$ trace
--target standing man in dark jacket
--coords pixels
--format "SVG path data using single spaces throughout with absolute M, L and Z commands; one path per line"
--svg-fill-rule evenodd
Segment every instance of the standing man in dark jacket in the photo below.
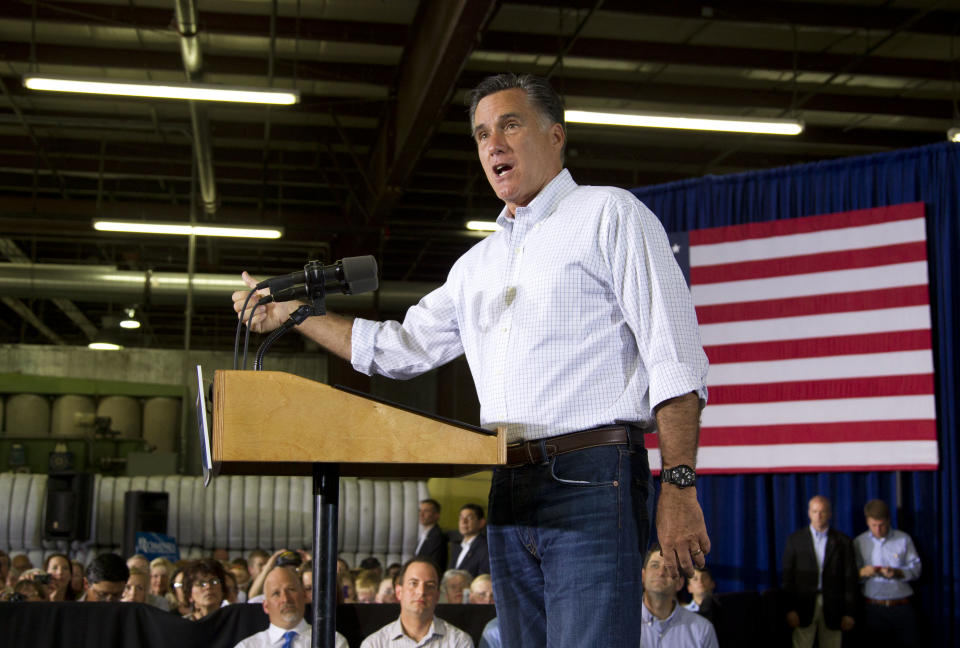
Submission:
M 420 501 L 418 517 L 419 521 L 419 532 L 418 545 L 415 552 L 415 556 L 429 558 L 434 562 L 438 569 L 442 570 L 446 567 L 448 552 L 448 538 L 438 525 L 441 509 L 440 505 L 436 500 L 428 498 Z
M 811 648 L 817 635 L 819 648 L 841 648 L 842 631 L 849 631 L 855 625 L 853 616 L 856 602 L 857 574 L 852 542 L 848 536 L 830 527 L 831 505 L 826 497 L 817 495 L 810 500 L 808 510 L 811 526 L 796 531 L 787 539 L 783 559 L 783 586 L 787 599 L 787 622 L 793 629 L 793 648 Z

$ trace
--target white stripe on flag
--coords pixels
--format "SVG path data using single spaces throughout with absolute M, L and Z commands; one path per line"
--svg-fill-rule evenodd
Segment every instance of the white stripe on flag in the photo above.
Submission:
M 786 468 L 818 466 L 822 468 L 856 466 L 860 467 L 902 465 L 938 465 L 937 442 L 932 440 L 912 440 L 908 441 L 890 441 L 786 444 L 735 446 L 701 446 L 698 451 L 697 470 L 721 469 L 725 472 L 733 472 L 737 469 L 760 469 L 766 471 Z M 662 467 L 660 449 L 650 449 L 648 453 L 649 465 L 657 471 Z
M 727 303 L 751 302 L 826 294 L 847 293 L 906 286 L 926 285 L 928 274 L 926 261 L 913 262 L 834 271 L 781 276 L 706 284 L 694 284 L 691 288 L 694 303 L 698 306 Z
M 797 339 L 804 339 L 907 330 L 923 330 L 931 328 L 929 305 L 919 306 L 780 318 L 717 323 L 700 325 L 703 346 Z
M 771 383 L 879 376 L 927 374 L 934 373 L 930 349 L 925 350 L 803 358 L 784 360 L 729 363 L 711 363 L 708 373 L 707 386 Z
M 693 245 L 690 249 L 690 263 L 691 267 L 813 254 L 843 250 L 864 249 L 886 245 L 925 240 L 925 224 L 923 218 L 854 227 L 711 244 Z
M 702 413 L 702 428 L 721 427 L 783 425 L 794 424 L 817 423 L 935 419 L 935 403 L 933 395 L 909 395 L 876 397 L 786 401 L 763 403 L 733 404 L 719 404 L 706 407 Z

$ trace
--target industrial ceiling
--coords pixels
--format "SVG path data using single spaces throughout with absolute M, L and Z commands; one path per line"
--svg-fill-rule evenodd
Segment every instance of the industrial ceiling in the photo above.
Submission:
M 0 343 L 86 345 L 106 316 L 138 303 L 146 317 L 142 345 L 183 349 L 188 325 L 191 348 L 228 349 L 235 325 L 227 288 L 210 279 L 248 271 L 262 277 L 293 271 L 308 261 L 373 253 L 380 265 L 384 296 L 355 303 L 362 312 L 397 316 L 403 303 L 442 281 L 453 261 L 478 239 L 463 229 L 466 219 L 493 219 L 501 207 L 487 184 L 469 135 L 464 101 L 467 91 L 487 75 L 507 71 L 548 76 L 571 108 L 799 118 L 807 124 L 803 135 L 783 137 L 568 125 L 567 165 L 577 182 L 632 187 L 887 151 L 943 141 L 957 119 L 960 1 L 892 0 L 730 0 L 717 2 L 598 0 L 118 0 L 54 1 L 7 0 L 0 9 L 0 248 L 0 267 Z M 186 102 L 34 92 L 22 86 L 27 73 L 299 89 L 301 103 L 288 107 L 229 104 L 193 106 Z M 147 279 L 160 276 L 184 287 L 192 253 L 187 238 L 98 233 L 90 225 L 97 216 L 139 220 L 283 225 L 286 234 L 278 241 L 197 238 L 194 259 L 196 277 L 209 280 L 188 306 L 185 289 L 165 294 Z M 142 277 L 122 290 L 101 278 Z

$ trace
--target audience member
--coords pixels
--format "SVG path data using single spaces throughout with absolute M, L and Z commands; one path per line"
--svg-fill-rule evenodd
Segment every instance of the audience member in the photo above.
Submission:
M 225 570 L 224 573 L 225 578 L 223 583 L 224 587 L 224 599 L 221 606 L 238 603 L 238 589 L 236 579 L 232 572 Z
M 436 564 L 445 567 L 448 563 L 448 539 L 437 524 L 440 516 L 441 506 L 435 499 L 423 499 L 419 504 L 418 520 L 419 524 L 419 535 L 418 544 L 415 551 L 415 556 L 429 558 Z
M 129 570 L 121 556 L 111 553 L 106 553 L 96 556 L 87 567 L 84 581 L 85 591 L 80 600 L 88 602 L 117 602 L 121 600 L 129 575 Z
M 212 553 L 212 559 L 218 561 L 222 565 L 230 560 L 229 553 L 227 549 L 223 548 L 215 548 Z
M 183 617 L 192 620 L 199 620 L 214 612 L 221 607 L 225 597 L 224 593 L 225 571 L 219 560 L 207 558 L 192 562 L 184 571 L 183 588 L 186 593 L 186 599 L 192 610 Z
M 356 598 L 357 603 L 375 603 L 376 595 L 378 589 L 379 581 L 376 571 L 372 570 L 364 570 L 358 576 L 355 582 Z
M 167 558 L 159 557 L 149 562 L 150 574 L 150 593 L 159 597 L 165 597 L 170 589 L 170 577 L 174 570 L 173 565 Z
M 141 554 L 134 554 L 128 558 L 126 562 L 128 569 L 137 568 L 149 574 L 149 562 L 147 558 Z
M 473 578 L 469 571 L 454 569 L 450 569 L 443 573 L 441 585 L 442 595 L 443 602 L 455 604 L 464 602 L 465 595 L 468 591 Z
M 77 600 L 82 596 L 84 589 L 84 577 L 85 569 L 82 563 L 77 560 L 71 561 L 72 575 L 70 586 L 70 600 Z
M 263 601 L 263 583 L 266 576 L 275 566 L 291 566 L 295 569 L 302 564 L 302 559 L 297 553 L 286 549 L 280 549 L 269 556 L 266 562 L 252 581 L 248 593 L 247 601 L 250 603 L 259 603 Z
M 399 573 L 401 568 L 401 564 L 396 562 L 389 565 L 384 576 L 394 580 Z
M 370 556 L 362 560 L 360 564 L 360 569 L 364 571 L 373 572 L 376 580 L 378 582 L 383 578 L 383 568 L 378 558 Z
M 246 560 L 242 558 L 237 558 L 232 561 L 228 569 L 234 576 L 237 582 L 238 594 L 238 599 L 242 602 L 246 600 L 246 595 L 252 580 L 248 569 Z
M 191 607 L 187 597 L 187 592 L 184 588 L 184 569 L 186 565 L 182 567 L 176 568 L 171 579 L 171 591 L 167 596 L 170 611 L 182 617 L 188 615 L 191 611 Z
M 259 575 L 270 556 L 271 555 L 264 550 L 259 548 L 251 551 L 247 558 L 247 566 L 250 576 L 252 582 Z
M 17 582 L 12 589 L 13 597 L 7 600 L 30 602 L 44 602 L 49 600 L 49 590 L 44 584 L 30 579 Z
M 369 636 L 361 643 L 361 648 L 390 648 L 403 645 L 428 645 L 432 648 L 473 648 L 473 642 L 465 632 L 435 616 L 435 611 L 439 598 L 439 574 L 435 565 L 427 559 L 414 557 L 402 567 L 396 590 L 396 594 L 401 608 L 400 617 Z
M 395 593 L 394 579 L 391 577 L 385 577 L 380 581 L 376 595 L 375 602 L 378 603 L 398 603 Z
M 338 578 L 338 584 L 343 596 L 343 602 L 348 603 L 357 603 L 357 595 L 354 580 L 352 573 L 348 571 L 342 574 Z
M 682 580 L 675 567 L 668 566 L 661 553 L 659 545 L 655 545 L 646 553 L 641 575 L 643 587 L 642 627 L 640 639 L 641 648 L 718 648 L 718 642 L 715 631 L 711 623 L 699 615 L 687 610 L 677 602 L 676 595 L 682 585 Z
M 469 603 L 474 604 L 493 604 L 493 595 L 492 580 L 490 574 L 480 574 L 471 582 L 469 592 Z
M 466 504 L 460 509 L 459 522 L 459 531 L 462 538 L 452 561 L 451 567 L 469 572 L 472 578 L 482 573 L 490 573 L 490 566 L 486 535 L 483 531 L 486 524 L 483 508 L 476 504 Z
M 34 567 L 28 556 L 21 553 L 13 556 L 11 560 L 11 568 L 16 569 L 20 574 Z
M 477 648 L 502 648 L 502 643 L 500 633 L 498 617 L 495 617 L 487 623 L 482 632 L 480 640 Z
M 307 604 L 312 603 L 313 587 L 312 561 L 307 561 L 300 567 L 299 574 L 306 598 Z M 338 589 L 338 598 L 343 596 L 338 587 Z
M 72 592 L 70 590 L 70 584 L 72 577 L 72 567 L 69 559 L 66 555 L 58 553 L 47 555 L 43 565 L 43 570 L 50 576 L 50 581 L 48 586 L 50 599 L 52 601 L 57 601 L 74 600 Z
M 683 607 L 704 617 L 714 625 L 715 630 L 719 627 L 719 623 L 722 616 L 722 606 L 719 600 L 714 594 L 716 584 L 709 569 L 705 566 L 701 568 L 694 567 L 694 575 L 689 578 L 687 584 L 687 591 L 691 594 L 692 600 Z
M 337 572 L 338 578 L 341 574 L 350 572 L 350 567 L 346 560 L 342 558 L 338 558 L 337 563 Z
M 122 594 L 121 601 L 128 602 L 145 603 L 149 584 L 149 577 L 148 573 L 138 567 L 129 567 L 129 576 Z
M 867 645 L 891 647 L 898 646 L 916 646 L 918 642 L 916 616 L 911 600 L 913 592 L 909 582 L 917 579 L 921 572 L 921 561 L 910 535 L 891 526 L 889 508 L 883 500 L 875 499 L 867 503 L 864 510 L 868 530 L 857 536 L 854 542 L 857 564 L 865 603 L 863 619 Z
M 816 636 L 819 648 L 841 648 L 842 632 L 853 629 L 856 600 L 856 567 L 853 547 L 849 537 L 828 525 L 832 515 L 830 502 L 825 496 L 817 495 L 810 499 L 808 507 L 809 526 L 796 531 L 788 537 L 783 556 L 783 588 L 786 595 L 787 623 L 793 630 L 793 648 L 812 648 Z
M 311 626 L 304 621 L 306 601 L 305 593 L 296 571 L 281 567 L 274 567 L 265 576 L 263 610 L 269 616 L 270 624 L 268 628 L 241 641 L 236 648 L 309 648 L 311 644 Z M 337 632 L 335 648 L 349 648 L 345 638 Z
M 11 567 L 11 560 L 9 555 L 4 551 L 0 549 L 0 588 L 5 586 Z

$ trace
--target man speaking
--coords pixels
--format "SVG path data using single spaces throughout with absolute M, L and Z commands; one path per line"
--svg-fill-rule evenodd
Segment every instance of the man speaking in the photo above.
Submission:
M 487 529 L 495 598 L 504 646 L 637 646 L 641 564 L 649 533 L 647 509 L 651 478 L 641 434 L 657 426 L 664 470 L 657 512 L 658 535 L 667 565 L 691 573 L 711 549 L 694 485 L 700 411 L 706 399 L 706 361 L 689 292 L 658 218 L 625 189 L 578 186 L 563 165 L 566 136 L 562 100 L 544 79 L 507 74 L 486 78 L 470 95 L 471 134 L 487 179 L 504 206 L 497 220 L 501 228 L 467 251 L 453 266 L 445 283 L 408 310 L 403 323 L 350 319 L 330 314 L 305 320 L 297 329 L 365 373 L 408 379 L 465 354 L 478 392 L 484 427 L 506 426 L 508 437 L 508 464 L 493 471 Z M 281 301 L 258 311 L 251 324 L 255 331 L 273 331 L 298 305 Z M 246 292 L 233 295 L 235 310 L 240 313 Z M 243 279 L 252 289 L 258 282 L 244 272 Z

